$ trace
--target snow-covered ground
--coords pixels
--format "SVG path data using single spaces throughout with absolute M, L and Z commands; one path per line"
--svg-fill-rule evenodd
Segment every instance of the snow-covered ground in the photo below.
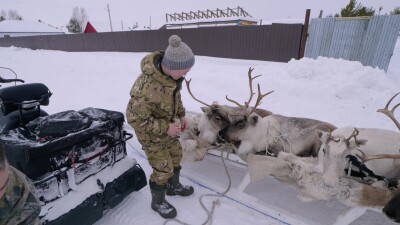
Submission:
M 265 98 L 261 106 L 275 113 L 291 116 L 306 117 L 327 121 L 339 127 L 349 125 L 397 130 L 391 119 L 375 111 L 385 106 L 388 99 L 400 90 L 400 41 L 398 42 L 387 73 L 381 70 L 362 66 L 361 63 L 327 58 L 293 60 L 288 63 L 216 58 L 197 56 L 195 65 L 187 77 L 192 79 L 191 88 L 196 97 L 209 103 L 215 100 L 223 104 L 228 104 L 225 95 L 240 102 L 247 100 L 249 94 L 247 72 L 249 67 L 254 67 L 254 75 L 263 74 L 255 81 L 260 83 L 262 92 L 276 91 Z M 53 93 L 50 105 L 44 108 L 47 112 L 52 113 L 73 109 L 78 110 L 89 106 L 125 112 L 131 86 L 140 72 L 139 62 L 148 53 L 111 53 L 107 52 L 73 53 L 58 51 L 32 50 L 12 47 L 0 49 L 0 66 L 12 68 L 20 78 L 29 83 L 38 82 L 45 83 Z M 345 213 L 348 208 L 335 201 L 304 203 L 296 198 L 296 190 L 272 179 L 267 179 L 249 185 L 245 190 L 245 195 L 235 192 L 246 171 L 246 167 L 228 161 L 228 168 L 232 175 L 233 189 L 226 198 L 220 199 L 220 204 L 215 210 L 213 224 L 332 224 L 338 215 Z M 178 211 L 178 219 L 190 224 L 202 224 L 207 218 L 197 199 L 203 194 L 214 194 L 214 191 L 223 192 L 227 186 L 227 179 L 220 158 L 208 154 L 204 161 L 183 165 L 182 181 L 195 186 L 195 195 L 186 198 L 180 197 L 168 197 L 172 204 L 176 206 Z M 141 190 L 130 195 L 118 206 L 109 212 L 96 224 L 161 224 L 165 221 L 150 209 L 150 192 L 147 186 Z M 351 224 L 391 224 L 391 222 L 378 212 L 370 211 Z M 151 170 L 137 142 L 134 140 L 129 143 L 129 154 L 138 160 L 149 177 Z M 200 113 L 200 104 L 191 98 L 185 87 L 183 87 L 182 98 L 187 110 Z M 0 76 L 7 78 L 11 77 L 11 73 L 0 69 Z M 214 198 L 208 198 L 205 203 L 209 206 Z M 400 119 L 400 113 L 396 112 L 396 116 Z M 400 103 L 400 97 L 395 101 Z

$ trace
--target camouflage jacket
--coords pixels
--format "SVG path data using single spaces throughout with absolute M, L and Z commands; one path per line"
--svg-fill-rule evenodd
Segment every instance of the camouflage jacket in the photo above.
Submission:
M 38 218 L 41 208 L 39 201 L 33 193 L 34 189 L 33 185 L 29 179 L 21 172 L 14 168 L 8 165 L 9 173 L 9 178 L 5 193 L 1 199 L 0 197 L 0 224 L 3 225 L 26 225 L 39 224 Z
M 130 92 L 131 99 L 128 104 L 126 112 L 127 121 L 134 129 L 139 141 L 143 144 L 143 141 L 159 142 L 163 139 L 168 138 L 167 134 L 169 123 L 173 122 L 175 118 L 180 118 L 185 116 L 185 110 L 182 103 L 180 91 L 181 89 L 183 78 L 177 81 L 166 75 L 161 72 L 160 65 L 164 53 L 160 51 L 157 51 L 146 56 L 141 62 L 141 68 L 142 72 L 135 82 Z

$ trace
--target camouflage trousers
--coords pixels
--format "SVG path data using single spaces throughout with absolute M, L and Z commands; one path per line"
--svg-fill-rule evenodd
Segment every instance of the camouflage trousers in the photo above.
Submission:
M 162 142 L 152 143 L 148 143 L 148 142 L 143 145 L 143 149 L 148 159 L 149 164 L 153 168 L 153 172 L 150 177 L 150 181 L 154 182 L 158 185 L 162 185 L 166 184 L 168 179 L 173 175 L 174 168 L 179 168 L 182 157 L 182 150 L 181 145 L 178 138 L 166 138 Z
M 3 197 L 0 200 L 0 225 L 39 225 L 40 223 L 38 217 L 41 210 L 41 206 L 38 199 L 34 193 L 34 189 L 33 185 L 29 179 L 25 177 L 23 173 L 12 167 L 8 165 L 9 173 L 9 182 L 6 190 Z

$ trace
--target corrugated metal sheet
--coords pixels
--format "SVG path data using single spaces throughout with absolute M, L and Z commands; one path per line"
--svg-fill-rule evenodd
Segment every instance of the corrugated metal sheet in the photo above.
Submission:
M 305 57 L 316 58 L 322 56 L 336 58 L 341 58 L 353 61 L 360 61 L 363 65 L 377 67 L 387 71 L 400 29 L 400 16 L 376 16 L 368 18 L 316 18 L 311 20 L 309 31 L 309 37 L 306 46 Z
M 44 49 L 70 51 L 111 51 L 134 52 L 151 52 L 157 50 L 164 50 L 168 43 L 168 38 L 173 34 L 178 34 L 184 42 L 188 43 L 196 55 L 241 59 L 264 60 L 269 61 L 288 62 L 293 58 L 298 59 L 300 47 L 303 24 L 271 24 L 273 25 L 253 26 L 240 26 L 210 27 L 186 29 L 157 30 L 101 33 L 75 34 L 49 36 L 0 38 L 0 46 L 5 47 L 13 46 L 37 49 Z

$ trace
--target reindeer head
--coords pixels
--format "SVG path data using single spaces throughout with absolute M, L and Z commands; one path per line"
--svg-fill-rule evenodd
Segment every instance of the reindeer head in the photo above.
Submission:
M 332 187 L 336 186 L 339 182 L 339 178 L 344 172 L 347 162 L 346 156 L 350 154 L 350 151 L 355 149 L 360 146 L 365 144 L 368 140 L 360 140 L 356 138 L 359 133 L 358 129 L 351 127 L 347 127 L 328 133 L 323 131 L 317 130 L 317 133 L 323 145 L 322 155 L 318 155 L 323 158 L 322 162 L 323 164 L 322 168 L 323 172 L 323 181 L 325 185 Z
M 199 132 L 199 137 L 206 140 L 210 144 L 217 142 L 218 136 L 218 132 L 222 129 L 229 125 L 228 114 L 230 110 L 229 106 L 220 105 L 215 102 L 209 107 L 200 107 L 203 112 L 198 126 Z
M 187 88 L 191 96 L 197 101 L 206 106 L 201 108 L 203 112 L 204 112 L 200 120 L 198 127 L 200 132 L 199 137 L 206 140 L 211 144 L 217 141 L 219 132 L 227 127 L 232 124 L 232 122 L 239 120 L 243 116 L 245 116 L 250 113 L 256 113 L 262 117 L 265 117 L 272 114 L 270 111 L 262 109 L 253 108 L 249 108 L 249 104 L 254 94 L 252 91 L 252 80 L 259 76 L 252 78 L 250 73 L 254 70 L 250 68 L 248 73 L 251 93 L 250 98 L 243 106 L 232 100 L 227 97 L 228 101 L 234 102 L 239 107 L 234 107 L 225 105 L 221 105 L 216 102 L 210 105 L 199 100 L 193 95 L 190 89 L 190 81 L 185 80 L 186 82 Z M 262 99 L 258 99 L 259 102 Z
M 199 100 L 192 93 L 190 88 L 190 84 L 191 80 L 185 80 L 187 88 L 189 92 L 193 99 L 206 106 L 200 108 L 203 112 L 198 125 L 199 137 L 200 138 L 207 141 L 209 144 L 213 144 L 217 142 L 218 136 L 218 132 L 222 129 L 229 125 L 228 114 L 230 111 L 230 107 L 218 104 L 217 101 L 210 105 Z
M 259 83 L 258 86 L 258 96 L 254 107 L 249 107 L 249 106 L 254 95 L 253 90 L 253 80 L 261 75 L 253 77 L 251 75 L 253 69 L 249 68 L 248 74 L 250 91 L 250 96 L 248 100 L 242 105 L 226 96 L 227 100 L 237 105 L 239 107 L 231 108 L 228 114 L 229 127 L 227 126 L 219 132 L 220 137 L 226 141 L 230 142 L 235 144 L 240 143 L 239 150 L 239 154 L 245 154 L 250 152 L 253 148 L 252 141 L 248 142 L 247 140 L 253 139 L 260 129 L 258 127 L 259 123 L 258 122 L 260 117 L 257 113 L 257 108 L 261 103 L 261 101 L 264 97 L 273 92 L 274 91 L 269 92 L 265 94 L 261 94 Z M 264 115 L 270 115 L 270 112 L 268 112 Z

